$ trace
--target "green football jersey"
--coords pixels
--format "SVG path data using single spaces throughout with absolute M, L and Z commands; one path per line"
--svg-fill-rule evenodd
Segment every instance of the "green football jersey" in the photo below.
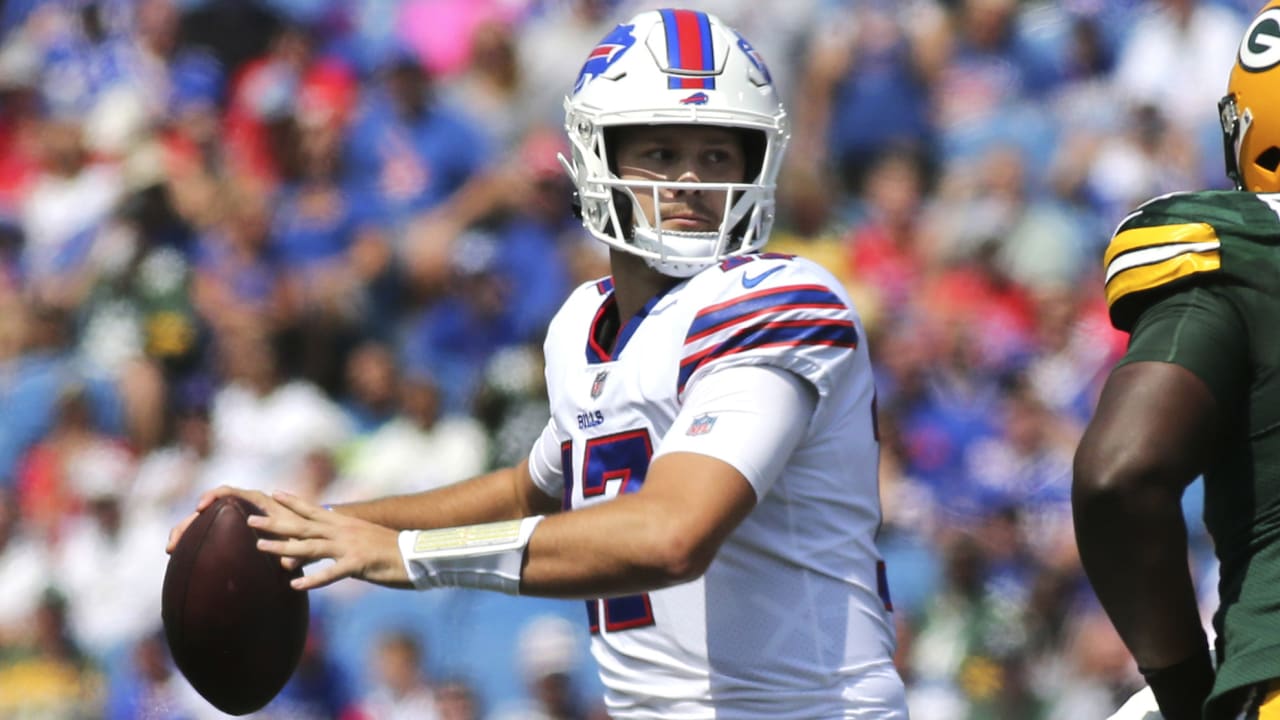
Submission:
M 1163 196 L 1143 205 L 1120 224 L 1105 253 L 1106 295 L 1113 325 L 1134 335 L 1124 361 L 1155 360 L 1179 363 L 1199 375 L 1214 393 L 1226 427 L 1205 472 L 1205 519 L 1220 562 L 1220 606 L 1214 618 L 1220 667 L 1212 698 L 1253 683 L 1280 677 L 1280 194 L 1259 194 L 1235 191 L 1211 191 Z

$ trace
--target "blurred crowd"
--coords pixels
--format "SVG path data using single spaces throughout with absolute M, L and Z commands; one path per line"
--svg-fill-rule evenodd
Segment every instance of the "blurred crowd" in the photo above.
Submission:
M 569 213 L 567 180 L 560 167 L 562 100 L 587 53 L 613 25 L 652 4 L 621 0 L 9 0 L 0 6 L 0 718 L 219 718 L 173 670 L 159 626 L 165 535 L 204 490 L 219 484 L 286 489 L 326 503 L 426 489 L 520 460 L 546 420 L 540 333 L 575 284 L 608 274 L 606 254 Z M 933 720 L 1104 718 L 1141 680 L 1093 597 L 1074 553 L 1069 504 L 1071 456 L 1102 379 L 1125 345 L 1105 318 L 1100 256 L 1114 226 L 1139 201 L 1169 191 L 1225 186 L 1215 108 L 1253 3 L 1245 0 L 685 0 L 736 25 L 767 60 L 791 112 L 794 139 L 779 190 L 780 217 L 770 249 L 818 259 L 847 284 L 865 321 L 877 374 L 885 550 L 912 713 Z M 457 590 L 414 595 L 345 584 L 314 592 L 312 630 L 300 671 L 260 718 L 602 718 L 580 603 L 518 600 Z M 1196 568 L 1210 608 L 1216 571 L 1193 491 L 1186 502 Z

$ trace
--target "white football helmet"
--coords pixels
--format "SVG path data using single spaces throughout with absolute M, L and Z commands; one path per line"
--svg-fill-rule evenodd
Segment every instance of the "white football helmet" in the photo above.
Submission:
M 641 13 L 608 33 L 591 53 L 580 71 L 572 93 L 565 99 L 566 125 L 572 159 L 560 158 L 574 184 L 584 226 L 594 236 L 610 246 L 645 258 L 649 265 L 667 276 L 688 277 L 728 256 L 755 251 L 764 246 L 775 218 L 775 185 L 789 135 L 786 114 L 765 64 L 746 39 L 713 15 L 690 10 L 658 10 Z M 707 183 L 622 180 L 612 171 L 606 137 L 610 128 L 637 125 L 709 125 L 747 130 L 748 179 L 740 183 Z M 693 189 L 730 192 L 718 232 L 663 231 L 660 210 L 652 225 L 637 205 L 635 191 L 651 192 L 656 200 L 662 189 Z

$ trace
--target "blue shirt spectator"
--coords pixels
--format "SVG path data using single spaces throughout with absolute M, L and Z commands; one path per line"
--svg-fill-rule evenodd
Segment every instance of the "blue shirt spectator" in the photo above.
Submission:
M 371 196 L 377 197 L 393 222 L 402 221 L 443 202 L 487 162 L 489 153 L 484 136 L 470 120 L 455 110 L 432 101 L 425 72 L 413 60 L 400 56 L 391 61 L 383 87 L 369 93 L 348 134 L 346 160 L 353 180 Z

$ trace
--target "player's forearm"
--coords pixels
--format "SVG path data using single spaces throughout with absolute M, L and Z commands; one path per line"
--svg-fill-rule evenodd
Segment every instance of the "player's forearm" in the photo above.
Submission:
M 342 513 L 397 530 L 426 529 L 483 523 L 518 518 L 552 511 L 545 498 L 538 498 L 539 492 L 527 479 L 523 461 L 519 466 L 500 469 L 459 483 L 428 491 L 340 505 L 334 508 Z
M 520 587 L 520 594 L 564 598 L 594 598 L 649 591 L 693 580 L 702 575 L 736 522 L 710 525 L 667 504 L 665 499 L 638 494 L 619 497 L 605 503 L 548 518 L 538 526 L 526 551 Z M 735 513 L 744 516 L 751 506 L 747 500 Z
M 1076 531 L 1082 564 L 1102 605 L 1141 668 L 1168 667 L 1207 649 L 1185 551 L 1188 539 L 1178 496 L 1163 488 L 1149 484 L 1114 482 L 1079 482 L 1073 501 Z

